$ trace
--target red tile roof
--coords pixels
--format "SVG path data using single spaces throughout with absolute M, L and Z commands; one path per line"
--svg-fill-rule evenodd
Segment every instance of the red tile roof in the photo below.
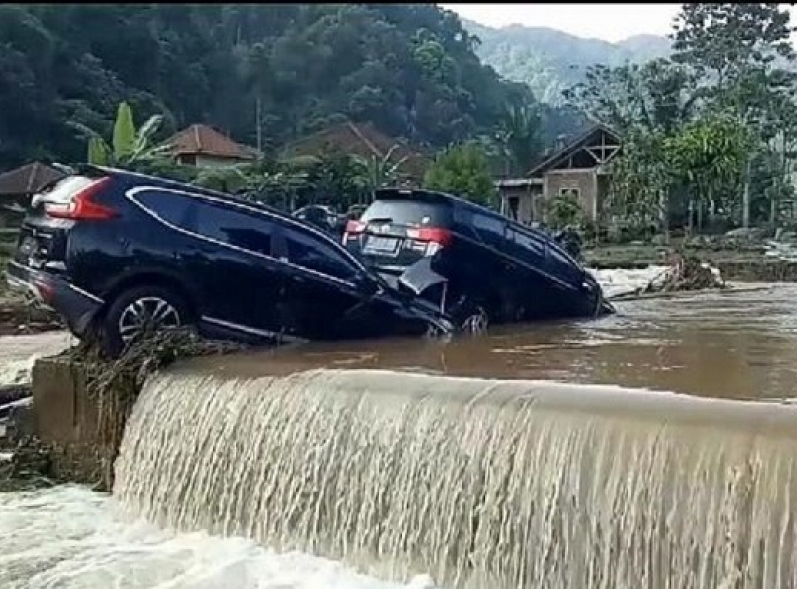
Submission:
M 54 168 L 39 162 L 36 162 L 11 170 L 0 175 L 0 196 L 15 196 L 32 195 L 41 190 L 45 186 L 64 177 L 64 173 Z
M 183 155 L 205 155 L 235 159 L 251 160 L 256 158 L 256 150 L 237 143 L 211 127 L 203 124 L 195 124 L 177 133 L 164 143 L 170 145 L 172 154 L 176 156 Z
M 370 123 L 361 124 L 350 122 L 344 122 L 288 144 L 283 150 L 283 156 L 317 155 L 325 149 L 334 148 L 349 154 L 367 158 L 373 157 L 384 158 L 395 145 L 391 158 L 392 162 L 404 161 L 400 167 L 402 171 L 412 176 L 420 178 L 432 159 L 402 142 L 387 136 Z

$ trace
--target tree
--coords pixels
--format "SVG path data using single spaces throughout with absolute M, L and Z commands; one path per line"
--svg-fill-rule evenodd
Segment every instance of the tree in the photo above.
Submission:
M 733 194 L 738 186 L 738 181 L 742 174 L 749 146 L 749 141 L 746 130 L 729 117 L 713 116 L 694 121 L 677 134 L 666 139 L 664 145 L 667 161 L 674 175 L 695 188 L 690 195 L 690 212 L 694 207 L 697 212 L 698 230 L 702 229 L 703 210 L 708 204 L 709 216 L 713 220 L 718 202 L 722 203 L 721 192 L 724 188 Z
M 106 142 L 98 132 L 80 123 L 73 121 L 69 124 L 87 139 L 87 162 L 93 164 L 127 167 L 141 161 L 148 160 L 164 155 L 168 150 L 168 146 L 153 146 L 152 139 L 158 130 L 163 119 L 162 115 L 155 115 L 151 117 L 137 130 L 133 120 L 132 111 L 127 102 L 122 102 L 118 107 L 116 120 L 113 129 L 111 145 Z
M 794 59 L 794 51 L 789 40 L 791 30 L 789 13 L 784 5 L 776 3 L 763 4 L 721 3 L 684 3 L 677 17 L 673 37 L 674 61 L 690 66 L 703 79 L 711 79 L 710 94 L 721 98 L 725 91 L 740 83 L 754 70 L 772 69 L 776 55 L 788 60 Z
M 596 66 L 589 69 L 585 81 L 564 93 L 571 104 L 584 110 L 593 118 L 617 129 L 623 138 L 623 151 L 610 164 L 611 180 L 605 212 L 639 226 L 657 223 L 662 231 L 667 234 L 671 199 L 674 188 L 674 180 L 666 162 L 666 139 L 681 129 L 694 114 L 697 105 L 696 78 L 686 67 L 660 58 L 643 65 L 631 64 L 615 68 Z
M 199 186 L 229 193 L 236 193 L 243 190 L 249 186 L 251 179 L 248 173 L 248 165 L 214 168 L 205 168 L 198 171 L 193 183 Z
M 371 122 L 385 134 L 437 149 L 479 134 L 494 135 L 506 103 L 529 98 L 526 86 L 504 81 L 474 53 L 475 41 L 464 29 L 459 17 L 434 5 L 325 4 L 175 5 L 162 4 L 73 6 L 66 10 L 54 5 L 0 6 L 0 169 L 34 158 L 53 158 L 67 163 L 85 159 L 86 144 L 64 122 L 70 120 L 87 126 L 109 143 L 118 104 L 124 99 L 142 121 L 157 113 L 176 128 L 200 122 L 212 123 L 239 142 L 270 150 L 347 118 L 359 122 Z
M 654 132 L 662 131 L 668 133 L 677 128 L 691 117 L 694 111 L 696 99 L 696 79 L 687 68 L 665 59 L 657 59 L 643 65 L 631 64 L 615 68 L 599 65 L 588 68 L 584 81 L 563 93 L 570 104 L 587 113 L 592 119 L 600 121 L 624 133 L 638 129 Z
M 762 134 L 770 102 L 773 96 L 783 91 L 793 77 L 777 66 L 776 58 L 788 63 L 796 58 L 790 42 L 790 16 L 788 10 L 780 4 L 739 4 L 731 3 L 711 4 L 699 3 L 695 4 L 683 4 L 675 25 L 673 60 L 690 67 L 704 82 L 701 93 L 711 109 L 729 113 L 756 135 Z M 750 221 L 750 200 L 751 168 L 756 154 L 750 150 L 745 166 L 742 211 L 742 226 L 747 227 Z
M 508 106 L 500 123 L 496 135 L 496 140 L 507 163 L 506 174 L 513 176 L 522 176 L 529 170 L 541 151 L 541 118 L 539 110 L 536 106 L 525 104 Z
M 584 223 L 586 216 L 578 197 L 571 192 L 568 192 L 548 200 L 546 204 L 546 219 L 551 227 L 558 229 L 569 227 L 578 226 Z
M 497 192 L 490 173 L 486 156 L 482 148 L 477 143 L 467 143 L 460 145 L 454 146 L 445 151 L 427 171 L 424 178 L 424 187 L 433 190 L 437 190 L 454 194 L 480 204 L 489 204 L 493 202 Z
M 668 235 L 668 217 L 673 180 L 666 158 L 666 135 L 662 132 L 649 132 L 639 129 L 633 129 L 625 134 L 622 153 L 611 162 L 609 167 L 611 181 L 606 206 L 609 212 L 639 226 L 657 223 L 664 234 Z

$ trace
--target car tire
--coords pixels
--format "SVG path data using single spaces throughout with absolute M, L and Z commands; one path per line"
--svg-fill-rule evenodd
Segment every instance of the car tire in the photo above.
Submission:
M 489 316 L 482 306 L 474 306 L 466 313 L 458 323 L 461 332 L 475 335 L 483 333 L 486 331 L 489 325 Z
M 110 305 L 102 320 L 102 343 L 105 351 L 115 357 L 122 353 L 128 344 L 141 334 L 143 329 L 151 329 L 174 328 L 191 325 L 193 321 L 187 304 L 181 296 L 172 289 L 156 285 L 142 285 L 130 288 L 120 293 Z

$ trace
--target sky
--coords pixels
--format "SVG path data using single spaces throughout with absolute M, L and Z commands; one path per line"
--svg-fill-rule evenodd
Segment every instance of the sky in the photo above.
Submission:
M 442 4 L 441 6 L 456 12 L 461 16 L 486 26 L 499 27 L 514 24 L 548 27 L 581 37 L 602 39 L 611 42 L 617 42 L 632 36 L 643 34 L 665 35 L 671 32 L 673 19 L 678 14 L 681 4 L 536 4 Z M 797 12 L 794 7 L 789 7 L 792 14 L 792 24 L 797 24 Z

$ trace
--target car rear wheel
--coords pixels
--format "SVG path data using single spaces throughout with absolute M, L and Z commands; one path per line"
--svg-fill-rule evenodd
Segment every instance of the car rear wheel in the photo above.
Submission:
M 170 289 L 159 286 L 137 286 L 124 291 L 113 301 L 103 321 L 103 338 L 106 350 L 113 355 L 118 355 L 132 342 L 144 334 L 166 329 L 180 327 L 191 323 L 187 305 L 181 297 Z
M 489 318 L 485 310 L 481 306 L 473 308 L 461 321 L 460 326 L 461 331 L 465 333 L 476 334 L 482 333 L 486 331 L 489 324 Z
M 449 309 L 449 313 L 452 317 L 460 332 L 474 334 L 483 333 L 487 328 L 489 324 L 489 315 L 484 306 L 466 296 L 462 296 L 458 302 Z

